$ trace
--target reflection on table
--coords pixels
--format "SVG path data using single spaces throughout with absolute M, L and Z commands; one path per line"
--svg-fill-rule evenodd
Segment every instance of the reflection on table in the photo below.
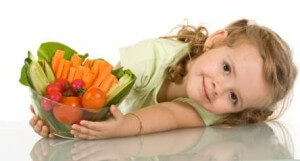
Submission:
M 48 139 L 42 138 L 33 147 L 30 155 L 33 161 L 79 161 L 87 160 L 96 161 L 101 160 L 144 161 L 148 160 L 163 161 L 192 161 L 207 160 L 222 161 L 254 160 L 258 159 L 262 160 L 273 159 L 293 159 L 294 154 L 292 141 L 289 132 L 280 122 L 273 122 L 254 124 L 243 126 L 238 126 L 229 128 L 223 127 L 215 127 L 197 128 L 181 129 L 159 133 L 140 136 L 102 140 L 87 141 L 83 140 Z

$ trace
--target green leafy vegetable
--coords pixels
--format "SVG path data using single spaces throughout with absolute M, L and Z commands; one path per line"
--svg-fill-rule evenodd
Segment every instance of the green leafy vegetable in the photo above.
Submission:
M 76 51 L 69 47 L 61 43 L 57 42 L 44 42 L 46 43 L 42 43 L 39 48 L 37 53 L 38 57 L 38 61 L 41 62 L 44 60 L 46 60 L 46 62 L 50 64 L 53 57 L 56 51 L 57 50 L 61 50 L 65 51 L 64 58 L 68 60 L 70 60 L 73 54 L 76 53 L 83 59 L 83 62 L 88 56 L 88 54 L 87 53 L 83 55 L 78 54 Z M 32 84 L 30 84 L 30 82 L 28 74 L 28 69 L 30 62 L 31 64 L 31 60 L 29 57 L 25 59 L 24 64 L 22 68 L 21 73 L 19 80 L 20 83 L 25 86 L 29 86 L 33 88 Z
M 64 57 L 66 60 L 70 60 L 73 54 L 76 53 L 80 56 L 83 60 L 88 57 L 88 54 L 81 55 L 77 52 L 71 48 L 61 43 L 57 42 L 44 42 L 46 43 L 42 43 L 39 48 L 37 54 L 38 56 L 38 60 L 41 61 L 44 59 L 45 60 L 50 64 L 53 57 L 56 51 L 57 50 L 61 50 L 65 51 Z

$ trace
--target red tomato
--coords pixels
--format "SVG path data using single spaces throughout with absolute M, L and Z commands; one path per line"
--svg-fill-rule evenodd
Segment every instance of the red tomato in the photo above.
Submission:
M 87 108 L 96 109 L 98 110 L 102 108 L 106 102 L 105 93 L 101 91 L 101 89 L 97 87 L 90 87 L 84 94 L 81 100 L 82 102 L 83 107 Z
M 75 107 L 81 107 L 81 101 L 79 97 L 62 97 L 61 103 L 67 105 Z
M 68 89 L 69 87 L 70 89 L 70 85 L 68 81 L 63 79 L 59 79 L 55 81 L 57 82 L 53 83 L 56 84 L 56 85 L 61 87 L 62 91 L 64 91 Z
M 63 93 L 63 96 L 67 97 L 71 96 L 75 96 L 76 94 L 76 92 L 71 88 L 66 89 Z
M 53 113 L 56 119 L 60 122 L 71 125 L 72 124 L 81 122 L 80 121 L 82 116 L 82 112 L 80 108 L 78 107 L 73 107 L 61 105 L 62 106 L 57 106 L 53 108 Z
M 56 92 L 61 93 L 62 93 L 62 88 L 58 85 L 54 83 L 50 84 L 46 87 L 46 95 L 50 95 L 52 93 L 58 93 Z
M 54 92 L 56 91 L 52 92 L 46 95 L 46 97 L 54 101 L 59 102 L 60 102 L 62 98 L 62 94 L 59 92 Z

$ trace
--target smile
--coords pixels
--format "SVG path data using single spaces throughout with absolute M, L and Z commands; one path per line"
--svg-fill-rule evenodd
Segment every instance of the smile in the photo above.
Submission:
M 203 86 L 202 90 L 203 94 L 210 103 L 211 101 L 209 97 L 208 98 L 207 90 L 205 84 L 205 80 L 203 75 L 203 81 L 202 86 L 203 84 L 202 88 Z

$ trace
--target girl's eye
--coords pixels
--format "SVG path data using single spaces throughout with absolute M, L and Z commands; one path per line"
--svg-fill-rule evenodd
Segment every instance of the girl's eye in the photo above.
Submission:
M 232 72 L 231 71 L 231 70 L 230 66 L 226 63 L 224 63 L 223 66 L 223 70 L 228 73 Z
M 231 92 L 230 93 L 230 98 L 233 104 L 236 105 L 238 101 L 238 99 L 235 93 Z

